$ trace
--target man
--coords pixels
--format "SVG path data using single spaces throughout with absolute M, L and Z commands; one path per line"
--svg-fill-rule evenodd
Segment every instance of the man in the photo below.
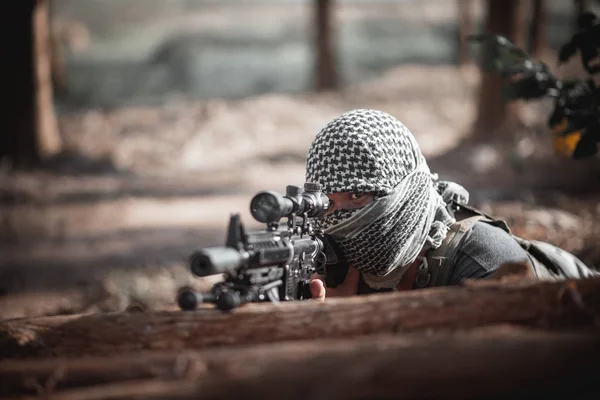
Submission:
M 578 277 L 591 275 L 592 271 L 572 255 L 546 243 L 527 241 L 510 234 L 506 225 L 467 206 L 468 192 L 461 186 L 451 182 L 439 182 L 431 172 L 412 133 L 396 118 L 380 111 L 359 109 L 345 113 L 327 124 L 311 144 L 306 163 L 306 181 L 319 183 L 332 202 L 327 215 L 313 221 L 316 227 L 325 230 L 333 255 L 333 264 L 328 266 L 328 274 L 343 271 L 336 287 L 329 287 L 317 276 L 311 283 L 311 293 L 315 299 L 324 300 L 326 296 L 340 296 L 390 290 L 407 290 L 432 286 L 457 285 L 466 279 L 480 279 L 488 277 L 502 264 L 526 263 L 531 266 L 531 273 L 540 278 Z

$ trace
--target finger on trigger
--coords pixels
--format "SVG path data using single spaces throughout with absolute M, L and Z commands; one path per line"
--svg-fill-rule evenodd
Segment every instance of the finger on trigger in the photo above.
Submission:
M 326 289 L 324 284 L 322 280 L 318 279 L 313 279 L 315 280 L 311 280 L 309 288 L 312 296 L 312 299 L 317 301 L 324 302 L 326 295 Z

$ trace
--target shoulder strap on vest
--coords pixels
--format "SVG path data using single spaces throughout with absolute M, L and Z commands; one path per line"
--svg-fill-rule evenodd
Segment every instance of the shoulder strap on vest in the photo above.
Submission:
M 456 253 L 465 234 L 473 227 L 476 222 L 481 221 L 500 228 L 512 235 L 511 231 L 505 221 L 494 218 L 480 210 L 464 204 L 453 202 L 449 204 L 449 210 L 454 215 L 456 222 L 450 226 L 450 230 L 439 248 L 428 252 L 427 256 L 417 272 L 417 277 L 414 287 L 419 288 L 447 285 Z
M 497 219 L 487 214 L 480 210 L 470 206 L 463 204 L 454 203 L 451 207 L 451 211 L 452 211 L 457 221 L 459 221 L 468 218 L 468 217 L 477 215 L 483 217 L 481 220 L 487 223 L 500 228 L 507 232 L 507 233 L 512 234 L 507 224 L 504 220 Z
M 464 234 L 470 230 L 476 222 L 487 218 L 482 215 L 474 215 L 458 221 L 451 225 L 447 234 L 440 247 L 428 252 L 417 272 L 417 277 L 415 283 L 415 288 L 420 288 L 445 285 L 449 278 L 451 271 L 452 263 Z

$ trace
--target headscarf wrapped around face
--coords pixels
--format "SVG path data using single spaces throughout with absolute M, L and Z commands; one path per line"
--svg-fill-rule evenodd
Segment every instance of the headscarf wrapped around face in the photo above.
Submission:
M 326 125 L 313 141 L 308 154 L 306 168 L 306 181 L 320 183 L 325 193 L 350 192 L 375 192 L 375 199 L 363 208 L 351 210 L 338 210 L 314 221 L 316 225 L 335 238 L 350 263 L 362 273 L 367 283 L 374 288 L 391 288 L 396 286 L 409 266 L 423 249 L 436 248 L 440 246 L 454 220 L 449 213 L 427 164 L 413 135 L 403 124 L 391 115 L 375 110 L 358 109 L 343 114 Z

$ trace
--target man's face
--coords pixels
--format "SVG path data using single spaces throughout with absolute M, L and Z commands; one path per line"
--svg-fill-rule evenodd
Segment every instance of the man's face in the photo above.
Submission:
M 337 210 L 351 210 L 361 208 L 372 202 L 374 198 L 374 193 L 354 192 L 339 192 L 337 193 L 332 193 L 327 195 L 330 201 L 329 208 L 326 215 L 330 214 Z

